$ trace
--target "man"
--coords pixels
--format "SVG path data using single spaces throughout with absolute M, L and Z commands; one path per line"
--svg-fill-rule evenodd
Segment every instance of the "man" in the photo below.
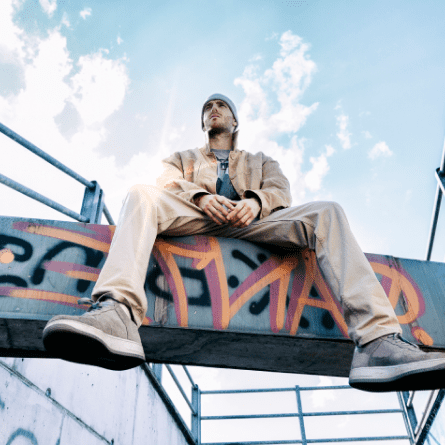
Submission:
M 445 354 L 424 352 L 400 337 L 401 329 L 389 300 L 351 232 L 343 211 L 339 205 L 329 202 L 314 202 L 292 208 L 289 184 L 277 162 L 260 152 L 253 154 L 237 149 L 237 140 L 239 125 L 236 107 L 230 99 L 220 94 L 214 94 L 203 104 L 201 123 L 207 141 L 203 148 L 175 153 L 164 161 L 165 171 L 158 180 L 158 186 L 138 185 L 131 188 L 124 203 L 108 257 L 92 293 L 92 308 L 81 316 L 57 316 L 49 321 L 44 331 L 44 346 L 56 356 L 77 362 L 101 366 L 111 369 L 128 369 L 143 362 L 145 357 L 138 332 L 147 308 L 144 284 L 151 250 L 157 235 L 180 236 L 194 234 L 229 237 L 272 244 L 288 249 L 307 247 L 315 251 L 320 268 L 334 293 L 341 301 L 350 337 L 356 343 L 349 383 L 356 388 L 374 391 L 411 390 L 440 388 L 445 374 Z

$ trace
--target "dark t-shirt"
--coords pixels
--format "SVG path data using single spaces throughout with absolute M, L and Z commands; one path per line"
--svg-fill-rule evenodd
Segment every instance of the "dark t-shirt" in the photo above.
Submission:
M 218 169 L 217 173 L 218 177 L 216 187 L 216 194 L 227 197 L 229 199 L 237 201 L 241 199 L 240 198 L 233 186 L 230 179 L 229 174 L 229 159 L 230 150 L 218 150 L 212 149 L 211 151 L 214 153 L 218 161 Z

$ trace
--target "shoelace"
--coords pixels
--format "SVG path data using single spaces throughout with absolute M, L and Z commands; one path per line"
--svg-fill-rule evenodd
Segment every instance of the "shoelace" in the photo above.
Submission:
M 106 300 L 104 301 L 99 301 L 101 300 L 95 301 L 86 297 L 82 297 L 84 298 L 81 298 L 76 302 L 80 305 L 84 304 L 86 305 L 90 305 L 87 312 L 88 312 L 99 309 L 104 306 L 109 305 L 109 304 Z
M 392 335 L 394 340 L 399 342 L 400 343 L 404 343 L 400 346 L 404 347 L 408 347 L 406 346 L 408 345 L 417 349 L 419 349 L 418 345 L 415 344 L 405 339 L 399 334 L 396 333 Z

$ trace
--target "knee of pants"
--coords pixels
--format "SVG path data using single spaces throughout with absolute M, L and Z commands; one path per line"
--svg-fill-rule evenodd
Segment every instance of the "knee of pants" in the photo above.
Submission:
M 157 186 L 145 184 L 137 184 L 132 186 L 129 190 L 127 194 L 127 200 L 137 199 L 141 202 L 148 203 L 151 205 L 156 204 L 163 199 L 163 195 L 165 194 L 165 191 Z
M 342 207 L 338 203 L 334 202 L 326 201 L 328 202 L 320 202 L 319 217 L 317 226 L 318 226 L 317 232 L 325 230 L 322 228 L 334 227 L 331 225 L 340 225 L 340 227 L 347 227 L 348 223 L 346 215 Z M 319 233 L 324 238 L 325 234 Z
M 333 217 L 337 219 L 346 219 L 346 215 L 341 205 L 336 202 L 330 201 L 319 202 L 322 208 L 322 213 L 326 216 L 331 218 Z

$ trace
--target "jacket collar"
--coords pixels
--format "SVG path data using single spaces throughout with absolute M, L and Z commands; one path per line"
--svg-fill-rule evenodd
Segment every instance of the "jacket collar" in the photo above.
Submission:
M 207 144 L 199 149 L 202 153 L 208 156 L 212 154 L 210 147 Z M 233 152 L 238 153 L 241 151 L 237 148 L 235 147 L 230 151 Z

